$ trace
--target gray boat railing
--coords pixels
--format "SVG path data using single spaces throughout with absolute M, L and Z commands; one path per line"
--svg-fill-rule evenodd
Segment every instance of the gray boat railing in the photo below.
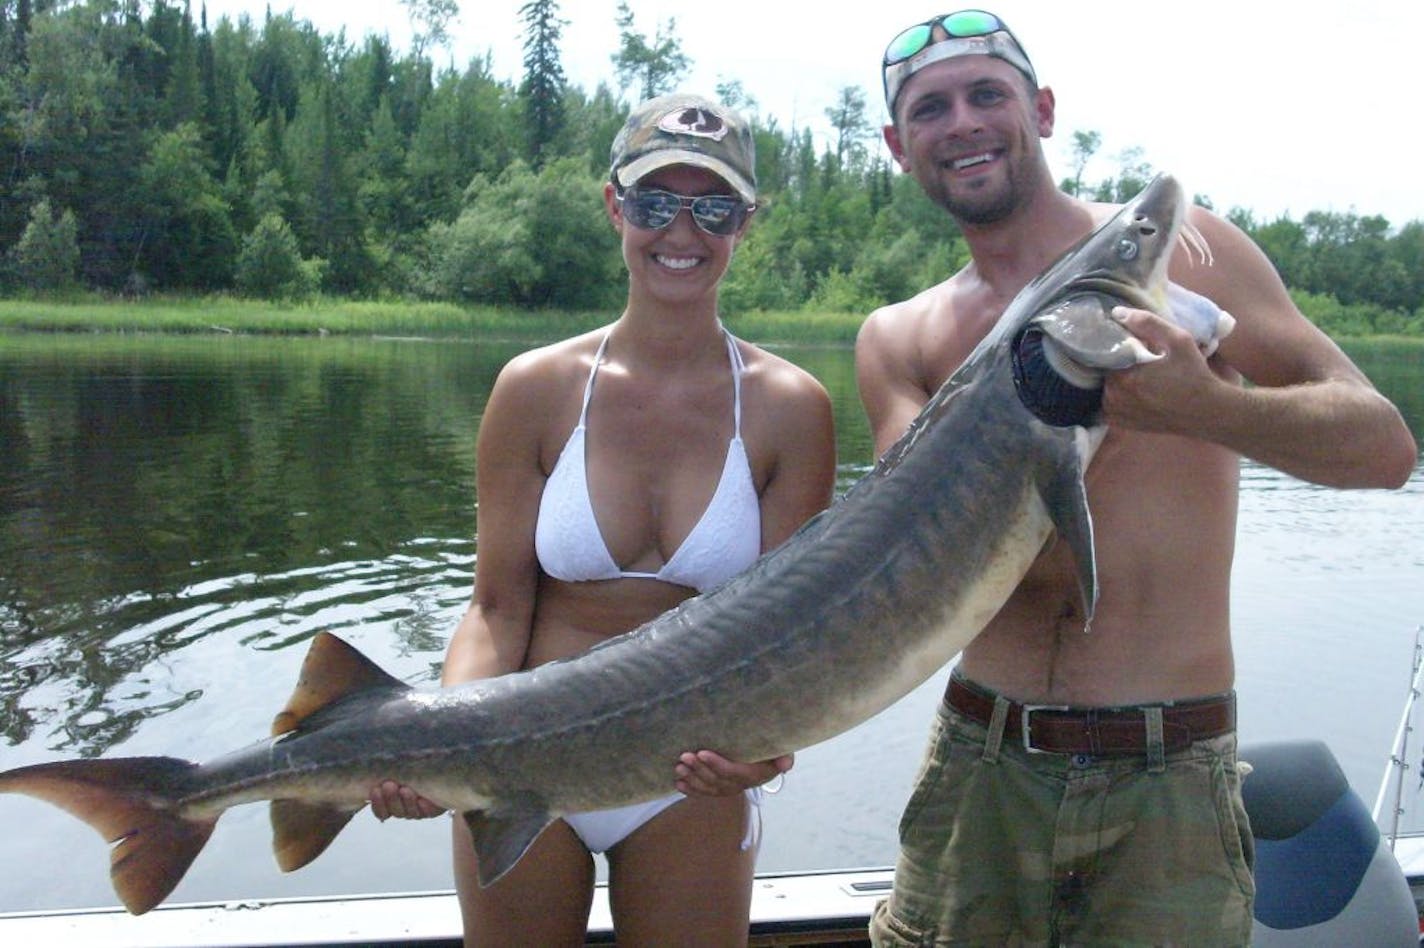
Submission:
M 1399 724 L 1391 748 L 1391 752 L 1372 813 L 1375 823 L 1385 833 L 1392 851 L 1400 835 L 1399 824 L 1405 811 L 1403 798 L 1405 774 L 1412 768 L 1409 762 L 1409 739 L 1413 729 L 1412 716 L 1424 685 L 1424 624 L 1416 627 L 1409 688 Z M 1384 825 L 1386 801 L 1392 790 L 1393 804 L 1388 815 L 1388 829 Z

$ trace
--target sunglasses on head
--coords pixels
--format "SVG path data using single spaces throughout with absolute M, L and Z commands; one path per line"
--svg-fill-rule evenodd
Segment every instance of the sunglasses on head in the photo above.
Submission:
M 634 186 L 618 192 L 615 197 L 620 203 L 624 218 L 640 229 L 660 230 L 669 226 L 680 212 L 686 208 L 699 228 L 713 236 L 730 236 L 738 231 L 755 207 L 732 195 L 709 195 L 690 197 L 659 189 Z
M 1008 42 L 1002 45 L 993 53 L 1007 60 L 1036 83 L 1036 77 L 1027 56 L 1018 40 L 1004 22 L 994 14 L 981 10 L 969 9 L 941 15 L 906 29 L 891 40 L 884 53 L 882 68 L 886 73 L 887 91 L 891 86 L 891 72 L 896 73 L 895 89 L 905 77 L 900 70 L 891 70 L 941 40 L 935 38 L 935 27 L 942 29 L 947 39 L 959 39 L 985 37 L 1001 33 Z
M 949 38 L 968 38 L 984 36 L 1001 31 L 1013 35 L 1006 25 L 994 14 L 978 10 L 963 10 L 957 12 L 941 15 L 906 29 L 888 44 L 883 59 L 883 66 L 890 66 L 908 59 L 932 44 L 934 28 L 939 25 Z

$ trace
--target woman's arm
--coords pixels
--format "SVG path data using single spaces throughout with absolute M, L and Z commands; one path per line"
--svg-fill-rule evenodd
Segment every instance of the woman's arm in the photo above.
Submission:
M 529 417 L 544 417 L 537 405 L 547 399 L 546 370 L 539 359 L 527 356 L 511 361 L 495 382 L 482 419 L 476 447 L 477 557 L 473 596 L 448 645 L 442 675 L 442 686 L 513 672 L 523 667 L 530 641 L 539 568 L 534 549 L 534 529 L 545 477 L 540 458 L 541 435 L 538 426 L 526 423 Z M 387 779 L 373 788 L 370 795 L 373 814 L 381 821 L 391 816 L 416 819 L 437 816 L 448 808 L 419 795 L 416 790 Z

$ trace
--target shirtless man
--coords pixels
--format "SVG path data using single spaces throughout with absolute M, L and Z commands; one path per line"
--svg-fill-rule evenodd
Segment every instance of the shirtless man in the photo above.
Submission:
M 1101 406 L 1110 431 L 1086 474 L 1101 591 L 1090 631 L 1086 631 L 1070 551 L 1052 539 L 1008 602 L 962 655 L 932 735 L 930 751 L 901 825 L 902 848 L 892 897 L 878 907 L 870 929 L 877 944 L 1247 944 L 1251 925 L 1251 845 L 1237 772 L 1229 596 L 1241 456 L 1306 480 L 1339 487 L 1398 487 L 1411 475 L 1418 451 L 1399 414 L 1340 350 L 1296 309 L 1268 259 L 1240 230 L 1200 207 L 1187 218 L 1213 250 L 1212 266 L 1176 253 L 1169 278 L 1234 315 L 1237 326 L 1208 360 L 1185 332 L 1147 311 L 1119 309 L 1119 319 L 1162 359 L 1109 377 Z M 1072 198 L 1056 189 L 1040 143 L 1053 132 L 1055 103 L 1013 35 L 990 13 L 963 10 L 910 28 L 891 41 L 883 63 L 890 124 L 883 135 L 896 161 L 961 227 L 973 258 L 961 271 L 909 300 L 879 309 L 864 324 L 857 342 L 858 381 L 879 454 L 896 441 L 927 400 L 984 337 L 1022 286 L 1116 209 Z M 1027 710 L 1024 705 L 1071 706 L 1071 711 Z

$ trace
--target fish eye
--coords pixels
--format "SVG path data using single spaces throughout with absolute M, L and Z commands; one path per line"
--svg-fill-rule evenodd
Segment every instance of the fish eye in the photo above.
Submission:
M 1139 250 L 1138 244 L 1128 238 L 1122 238 L 1118 243 L 1116 249 L 1117 256 L 1122 260 L 1126 261 L 1130 261 L 1134 259 L 1138 256 Z

